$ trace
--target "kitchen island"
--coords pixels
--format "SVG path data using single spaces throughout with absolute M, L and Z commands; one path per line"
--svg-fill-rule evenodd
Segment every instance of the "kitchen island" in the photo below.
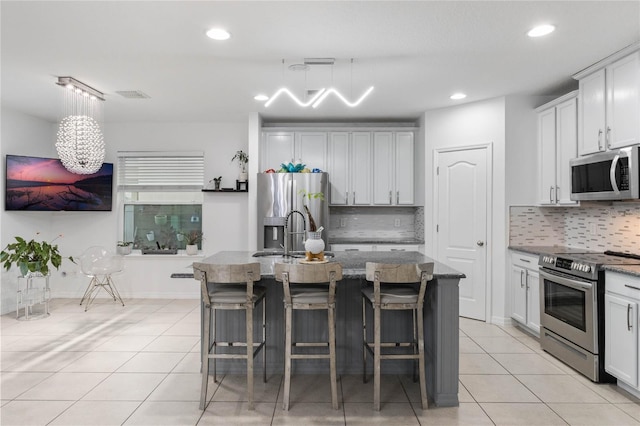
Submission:
M 343 267 L 343 280 L 338 283 L 336 309 L 337 368 L 340 374 L 362 374 L 363 359 L 362 328 L 362 317 L 360 289 L 365 282 L 365 262 L 396 263 L 421 263 L 434 262 L 433 279 L 428 283 L 424 307 L 425 351 L 427 386 L 430 403 L 440 406 L 458 406 L 459 314 L 459 281 L 464 275 L 417 252 L 361 252 L 336 252 L 330 262 L 340 262 Z M 284 359 L 284 314 L 282 285 L 274 280 L 273 265 L 277 262 L 297 262 L 301 259 L 266 256 L 253 258 L 253 252 L 239 251 L 222 251 L 193 264 L 195 279 L 206 276 L 208 265 L 259 262 L 261 266 L 261 284 L 267 286 L 267 372 L 279 374 L 283 371 Z M 310 311 L 296 318 L 295 341 L 311 340 L 326 335 L 326 312 Z M 410 339 L 412 332 L 410 312 L 384 312 L 382 333 L 392 339 Z M 216 328 L 221 335 L 242 337 L 245 325 L 236 312 L 220 312 Z M 328 363 L 323 360 L 307 360 L 293 363 L 294 374 L 312 374 L 328 372 Z M 383 361 L 382 374 L 412 374 L 413 362 L 395 360 Z M 218 362 L 220 371 L 238 373 L 243 372 L 244 363 L 233 360 L 222 360 L 227 362 Z M 259 356 L 255 365 L 256 372 L 262 368 Z

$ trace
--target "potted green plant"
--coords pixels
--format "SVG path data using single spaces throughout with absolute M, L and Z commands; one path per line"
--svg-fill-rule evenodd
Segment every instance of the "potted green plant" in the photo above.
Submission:
M 58 269 L 60 266 L 63 258 L 59 252 L 58 245 L 52 244 L 54 240 L 63 236 L 60 235 L 50 242 L 43 241 L 41 242 L 32 239 L 28 241 L 21 237 L 17 236 L 14 237 L 16 241 L 7 245 L 0 254 L 0 262 L 2 262 L 4 269 L 9 270 L 13 264 L 20 269 L 22 276 L 28 276 L 29 274 L 47 276 L 50 272 L 50 265 Z M 74 263 L 76 263 L 72 256 L 64 257 Z
M 197 254 L 198 250 L 198 243 L 202 242 L 203 232 L 194 230 L 184 234 L 185 239 L 186 243 L 186 253 L 189 255 L 193 255 Z
M 127 255 L 131 253 L 133 244 L 135 244 L 131 241 L 118 241 L 117 244 L 117 253 L 121 255 Z
M 220 176 L 218 177 L 213 179 L 214 183 L 214 186 L 215 190 L 220 190 L 221 180 L 222 180 L 222 176 Z
M 241 150 L 240 150 L 232 157 L 231 161 L 237 160 L 241 170 L 238 181 L 242 182 L 246 182 L 248 179 L 248 175 L 246 171 L 246 165 L 249 160 L 248 154 Z

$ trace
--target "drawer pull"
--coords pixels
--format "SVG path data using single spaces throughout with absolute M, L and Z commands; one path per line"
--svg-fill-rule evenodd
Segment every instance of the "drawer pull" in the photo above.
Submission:
M 520 258 L 521 261 L 527 263 L 531 263 L 531 261 L 527 259 Z
M 630 285 L 625 284 L 624 286 L 628 288 L 640 291 L 640 288 Z

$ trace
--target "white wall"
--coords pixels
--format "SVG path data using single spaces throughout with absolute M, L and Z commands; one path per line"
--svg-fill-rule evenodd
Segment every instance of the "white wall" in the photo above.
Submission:
M 118 151 L 158 150 L 203 151 L 205 156 L 205 183 L 213 177 L 223 175 L 222 187 L 233 187 L 240 169 L 230 160 L 238 149 L 248 150 L 247 123 L 107 123 L 104 127 L 107 162 L 116 162 Z M 123 238 L 119 233 L 121 219 L 117 203 L 114 203 L 114 211 L 107 212 L 5 212 L 4 207 L 0 213 L 2 248 L 12 241 L 14 235 L 30 236 L 37 230 L 43 232 L 46 239 L 61 233 L 64 237 L 56 241 L 63 255 L 79 256 L 90 245 L 102 245 L 114 251 L 116 242 Z M 248 250 L 248 193 L 203 193 L 203 253 L 207 255 L 222 250 Z M 194 258 L 169 258 L 146 257 L 141 259 L 126 258 L 127 270 L 117 278 L 123 283 L 120 287 L 123 297 L 199 297 L 196 280 L 169 278 L 170 271 L 184 272 Z M 16 112 L 2 109 L 2 154 L 30 155 L 48 157 L 57 157 L 54 144 L 57 125 Z M 81 297 L 88 280 L 79 273 L 79 267 L 64 261 L 60 271 L 55 271 L 50 279 L 53 297 Z M 1 314 L 15 310 L 16 272 L 2 273 L 2 295 Z
M 434 212 L 434 150 L 445 148 L 492 144 L 493 164 L 491 187 L 492 196 L 490 232 L 487 243 L 488 274 L 487 285 L 489 286 L 490 316 L 487 320 L 493 322 L 503 322 L 505 315 L 504 295 L 505 289 L 505 252 L 507 243 L 506 230 L 507 218 L 505 200 L 505 113 L 506 98 L 497 98 L 488 100 L 425 112 L 424 116 L 425 136 L 425 177 L 427 181 L 425 195 L 425 249 L 427 255 L 436 258 Z

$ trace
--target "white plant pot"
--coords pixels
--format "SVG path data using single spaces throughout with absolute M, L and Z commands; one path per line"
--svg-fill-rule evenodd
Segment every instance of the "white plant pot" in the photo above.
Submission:
M 248 179 L 248 173 L 246 172 L 242 172 L 239 174 L 238 181 L 241 182 L 246 182 Z
M 117 253 L 121 255 L 126 255 L 131 254 L 132 249 L 132 245 L 129 245 L 125 246 L 117 246 Z
M 198 246 L 196 245 L 186 245 L 186 254 L 189 255 L 196 255 L 198 252 Z

